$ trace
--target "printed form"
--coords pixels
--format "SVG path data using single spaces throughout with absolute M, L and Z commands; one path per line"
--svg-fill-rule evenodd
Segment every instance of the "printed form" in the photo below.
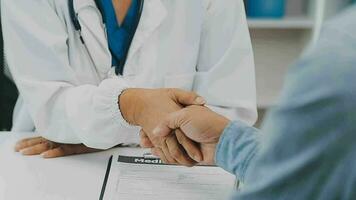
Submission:
M 135 157 L 121 156 L 115 156 L 109 163 L 105 181 L 104 181 L 101 199 L 106 200 L 167 200 L 216 200 L 227 199 L 236 186 L 236 181 L 235 177 L 222 169 L 211 166 L 198 166 L 189 168 L 184 166 L 168 165 L 163 164 L 160 159 L 156 158 Z

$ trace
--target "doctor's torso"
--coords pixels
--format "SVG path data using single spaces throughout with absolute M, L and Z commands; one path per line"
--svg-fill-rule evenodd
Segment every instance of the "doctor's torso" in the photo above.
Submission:
M 188 0 L 145 0 L 141 18 L 130 48 L 124 69 L 123 76 L 134 85 L 138 87 L 176 87 L 190 89 L 193 79 L 198 60 L 200 39 L 204 20 L 204 16 L 206 8 L 203 1 L 199 0 L 194 1 Z M 68 10 L 68 1 L 64 0 L 50 0 L 51 9 L 55 11 L 63 25 L 67 39 L 68 53 L 70 65 L 77 78 L 78 84 L 99 84 L 101 80 L 114 75 L 111 64 L 111 55 L 108 46 L 107 36 L 101 13 L 92 0 L 78 0 L 74 1 L 74 8 L 78 16 L 82 29 L 81 34 L 84 40 L 85 44 L 80 41 L 80 33 L 74 29 Z
M 118 95 L 125 88 L 178 88 L 195 91 L 206 99 L 209 106 L 231 119 L 240 119 L 252 124 L 256 118 L 256 101 L 253 54 L 242 0 L 145 0 L 140 20 L 128 52 L 122 75 L 116 76 L 112 63 L 112 58 L 109 48 L 108 37 L 102 15 L 94 0 L 73 0 L 74 12 L 81 26 L 81 33 L 75 29 L 69 9 L 68 0 L 2 0 L 2 13 L 5 48 L 10 69 L 21 95 L 15 108 L 13 131 L 27 131 L 36 129 L 52 140 L 61 142 L 78 143 L 89 140 L 95 143 L 100 138 L 105 147 L 113 145 L 103 137 L 98 138 L 95 134 L 100 132 L 104 135 L 110 135 L 120 132 L 120 137 L 117 141 L 132 142 L 128 139 L 133 137 L 125 127 L 117 124 L 121 115 L 117 106 Z M 79 37 L 83 37 L 84 45 Z

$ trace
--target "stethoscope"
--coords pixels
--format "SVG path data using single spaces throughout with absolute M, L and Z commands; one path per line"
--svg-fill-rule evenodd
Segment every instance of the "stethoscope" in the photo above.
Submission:
M 82 32 L 81 34 L 82 28 L 80 22 L 78 18 L 78 14 L 76 12 L 74 8 L 74 0 L 68 0 L 68 7 L 71 20 L 75 29 L 79 34 L 80 41 L 81 41 L 84 46 L 85 44 L 85 42 L 82 36 Z M 144 4 L 144 0 L 139 0 L 140 2 L 140 4 L 138 13 L 139 17 L 136 19 L 138 19 L 135 24 L 135 28 L 136 30 L 138 26 L 142 15 Z M 125 57 L 121 63 L 120 64 L 119 68 L 121 69 L 120 71 L 116 71 L 116 74 L 122 74 L 122 71 L 123 67 L 125 64 L 127 57 L 128 52 L 127 51 Z M 95 3 L 99 10 L 101 11 L 103 10 L 101 7 L 99 1 L 101 0 L 94 0 Z M 132 34 L 130 40 L 130 47 L 134 36 L 134 34 Z M 102 22 L 105 24 L 105 21 Z

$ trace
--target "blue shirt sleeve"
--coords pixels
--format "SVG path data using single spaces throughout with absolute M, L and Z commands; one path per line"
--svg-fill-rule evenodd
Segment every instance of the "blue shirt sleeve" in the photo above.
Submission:
M 234 198 L 241 200 L 280 199 L 321 199 L 355 199 L 356 193 L 356 73 L 356 5 L 343 14 L 326 24 L 315 47 L 309 50 L 290 70 L 281 96 L 277 106 L 269 113 L 259 135 L 256 130 L 239 123 L 231 124 L 226 129 L 217 147 L 216 158 L 217 164 L 238 176 L 242 176 L 244 180 L 244 186 L 240 193 L 236 193 Z
M 220 139 L 215 156 L 215 160 L 216 164 L 232 174 L 236 174 L 237 178 L 241 181 L 244 181 L 245 172 L 255 156 L 258 146 L 258 137 L 259 135 L 258 130 L 240 121 L 231 122 L 224 131 Z

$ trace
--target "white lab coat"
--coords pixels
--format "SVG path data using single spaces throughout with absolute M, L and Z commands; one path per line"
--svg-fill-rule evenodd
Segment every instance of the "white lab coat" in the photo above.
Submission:
M 130 49 L 123 76 L 115 76 L 111 67 L 111 58 L 102 17 L 93 0 L 75 0 L 75 6 L 82 28 L 82 33 L 86 46 L 81 43 L 78 32 L 74 29 L 68 10 L 67 0 L 2 0 L 2 15 L 6 54 L 10 69 L 19 90 L 21 96 L 15 110 L 13 131 L 26 131 L 34 129 L 44 137 L 57 142 L 70 143 L 83 143 L 90 147 L 106 149 L 121 143 L 138 142 L 138 127 L 127 126 L 117 105 L 118 96 L 124 88 L 136 87 L 147 88 L 179 88 L 195 91 L 204 97 L 212 109 L 232 119 L 238 119 L 253 125 L 257 118 L 253 54 L 242 0 L 146 0 L 140 23 Z

